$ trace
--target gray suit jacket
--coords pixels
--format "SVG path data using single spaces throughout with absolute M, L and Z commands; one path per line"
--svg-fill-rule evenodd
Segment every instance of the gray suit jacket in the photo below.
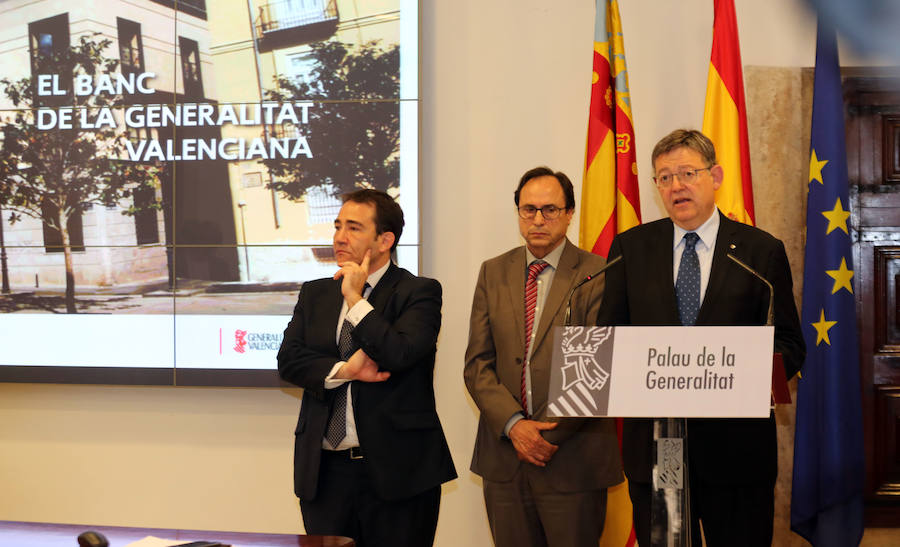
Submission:
M 511 480 L 519 465 L 530 465 L 519 461 L 511 441 L 504 436 L 503 429 L 509 418 L 522 410 L 520 393 L 521 371 L 524 358 L 524 297 L 526 250 L 519 247 L 483 263 L 478 279 L 472 307 L 464 375 L 467 388 L 481 412 L 471 468 L 473 472 L 491 481 L 504 482 Z M 570 419 L 561 419 L 557 429 L 544 432 L 544 438 L 560 447 L 545 468 L 537 468 L 539 480 L 546 480 L 548 487 L 564 492 L 583 491 L 604 488 L 620 483 L 623 477 L 614 423 L 611 419 Z M 546 420 L 554 327 L 563 325 L 568 295 L 573 286 L 601 269 L 605 263 L 602 258 L 579 249 L 567 240 L 536 331 L 531 362 L 532 402 L 535 420 Z M 595 325 L 604 284 L 602 278 L 585 283 L 573 295 L 571 323 L 575 325 Z

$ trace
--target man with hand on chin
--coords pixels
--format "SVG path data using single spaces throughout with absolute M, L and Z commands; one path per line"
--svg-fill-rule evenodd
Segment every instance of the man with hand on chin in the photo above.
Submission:
M 600 270 L 606 262 L 600 257 L 581 250 L 568 241 L 566 234 L 575 206 L 573 186 L 565 174 L 540 166 L 523 174 L 514 195 L 520 232 L 526 244 L 482 263 L 473 300 L 464 374 L 467 389 L 481 412 L 471 469 L 483 478 L 484 498 L 494 543 L 499 547 L 596 547 L 602 531 L 606 504 L 606 489 L 623 481 L 615 424 L 609 419 L 577 419 L 547 420 L 547 407 L 554 327 L 563 325 L 570 291 L 579 283 Z M 572 325 L 594 325 L 604 289 L 602 278 L 583 283 L 571 296 Z
M 438 281 L 413 275 L 390 261 L 404 226 L 402 209 L 389 195 L 375 190 L 360 190 L 343 196 L 344 203 L 334 224 L 333 249 L 339 268 L 333 278 L 304 282 L 278 354 L 278 372 L 283 379 L 305 389 L 295 433 L 294 482 L 307 534 L 351 536 L 359 547 L 389 545 L 416 547 L 432 545 L 436 528 L 442 483 L 457 477 L 435 407 L 433 373 L 437 339 L 441 321 L 441 288 Z

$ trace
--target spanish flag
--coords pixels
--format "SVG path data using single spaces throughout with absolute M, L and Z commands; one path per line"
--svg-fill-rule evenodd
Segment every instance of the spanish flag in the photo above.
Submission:
M 579 242 L 581 247 L 594 253 L 606 257 L 614 236 L 641 223 L 640 206 L 632 113 L 628 85 L 624 45 L 617 0 L 595 0 L 595 26 L 592 79 L 584 176 L 583 180 Z M 600 547 L 633 547 L 636 543 L 632 517 L 632 506 L 626 481 L 608 489 L 607 509 Z
M 606 256 L 614 236 L 640 223 L 640 205 L 632 114 L 628 84 L 623 37 L 617 0 L 596 0 L 592 81 L 584 177 L 583 181 L 579 241 L 581 247 L 601 256 Z
M 737 24 L 733 0 L 714 0 L 714 24 L 712 49 L 702 130 L 714 143 L 719 164 L 724 168 L 724 181 L 716 193 L 716 203 L 720 210 L 730 218 L 751 225 L 755 224 L 744 89 Z

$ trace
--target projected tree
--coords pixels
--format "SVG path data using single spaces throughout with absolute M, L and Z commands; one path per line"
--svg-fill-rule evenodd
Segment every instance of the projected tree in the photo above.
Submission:
M 337 194 L 361 188 L 373 188 L 385 191 L 399 185 L 399 47 L 394 45 L 386 49 L 380 48 L 377 42 L 370 42 L 355 48 L 348 44 L 332 41 L 313 44 L 311 55 L 315 62 L 309 82 L 276 77 L 276 89 L 267 93 L 266 99 L 283 102 L 315 101 L 314 107 L 309 109 L 309 123 L 297 128 L 308 140 L 314 158 L 263 160 L 273 178 L 269 186 L 292 200 L 301 199 L 309 188 L 329 184 Z
M 11 211 L 10 225 L 26 216 L 37 219 L 59 234 L 64 258 L 66 283 L 65 300 L 67 313 L 76 313 L 75 286 L 71 236 L 69 231 L 70 219 L 81 214 L 87 204 L 112 205 L 130 196 L 139 188 L 154 188 L 158 183 L 156 166 L 123 161 L 126 135 L 108 124 L 98 128 L 88 127 L 97 124 L 100 110 L 122 104 L 122 96 L 104 93 L 76 96 L 69 89 L 63 96 L 38 96 L 36 76 L 12 81 L 5 78 L 0 81 L 5 95 L 18 110 L 2 122 L 2 143 L 0 157 L 0 199 L 5 211 Z M 119 61 L 103 56 L 112 41 L 94 36 L 81 36 L 77 43 L 57 51 L 38 52 L 31 73 L 57 75 L 63 91 L 71 87 L 72 76 L 114 74 Z M 69 106 L 74 107 L 72 129 L 39 129 L 36 123 L 37 112 L 43 110 L 57 113 Z M 131 207 L 123 213 L 133 215 L 138 209 Z M 155 202 L 148 207 L 160 208 Z

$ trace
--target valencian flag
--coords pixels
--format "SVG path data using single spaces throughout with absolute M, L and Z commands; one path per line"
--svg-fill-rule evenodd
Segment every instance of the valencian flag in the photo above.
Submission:
M 641 223 L 640 206 L 632 115 L 625 59 L 624 44 L 617 0 L 595 0 L 595 24 L 592 80 L 584 176 L 582 188 L 582 204 L 579 237 L 580 247 L 606 257 L 614 235 Z
M 632 115 L 626 68 L 624 44 L 617 0 L 595 0 L 595 17 L 592 79 L 584 176 L 583 180 L 579 244 L 583 248 L 606 258 L 614 235 L 640 224 L 640 205 Z M 632 519 L 632 506 L 626 482 L 608 489 L 607 509 L 600 547 L 633 547 L 636 543 Z M 621 420 L 618 420 L 620 435 L 621 442 Z
M 860 377 L 855 306 L 848 192 L 849 183 L 846 156 L 841 82 L 834 30 L 823 27 L 820 20 L 818 31 L 811 135 L 807 214 L 807 237 L 803 286 L 802 327 L 808 353 L 798 386 L 791 511 L 791 529 L 805 538 L 816 547 L 858 545 L 863 535 L 863 499 L 864 465 Z
M 714 0 L 714 23 L 712 49 L 702 130 L 715 144 L 718 162 L 724 168 L 724 180 L 715 195 L 718 208 L 729 218 L 751 225 L 755 224 L 744 89 L 737 25 L 733 0 Z

